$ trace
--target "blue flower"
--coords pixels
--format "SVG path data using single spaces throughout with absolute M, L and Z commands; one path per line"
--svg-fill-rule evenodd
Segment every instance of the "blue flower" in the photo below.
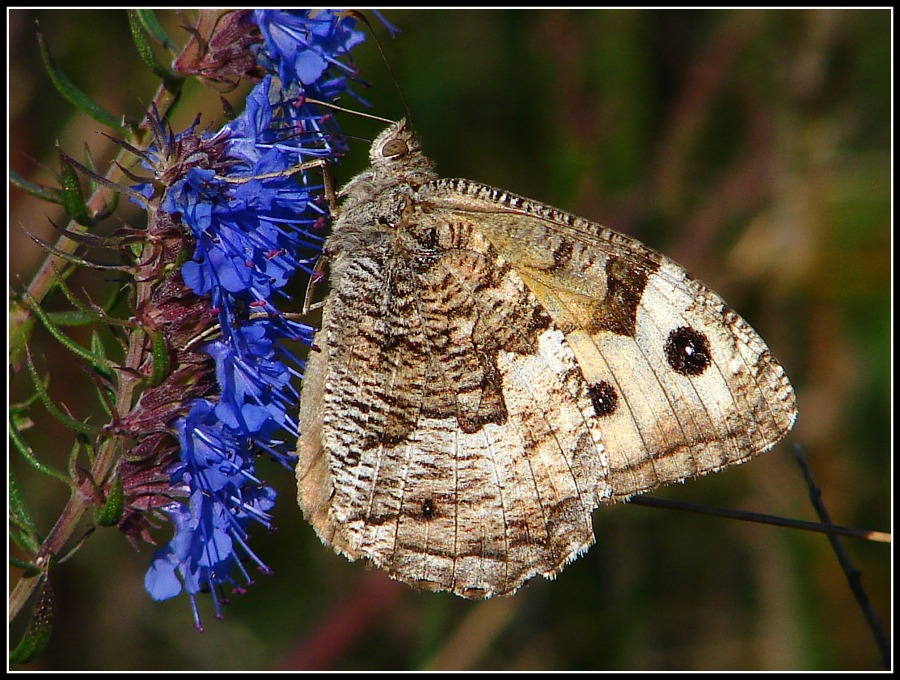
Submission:
M 258 53 L 262 65 L 280 77 L 265 76 L 249 94 L 243 114 L 214 134 L 199 134 L 194 126 L 180 135 L 156 134 L 160 151 L 145 155 L 156 160 L 154 171 L 164 190 L 158 199 L 159 210 L 180 225 L 193 253 L 180 269 L 184 284 L 198 296 L 209 296 L 210 312 L 218 316 L 218 333 L 197 346 L 214 362 L 217 394 L 198 399 L 173 424 L 181 454 L 170 469 L 171 499 L 186 498 L 186 503 L 173 502 L 162 507 L 175 529 L 173 540 L 156 552 L 144 585 L 155 600 L 188 593 L 198 629 L 200 622 L 195 595 L 211 592 L 217 617 L 225 597 L 221 589 L 228 583 L 237 590 L 253 581 L 242 565 L 249 558 L 264 572 L 268 569 L 249 547 L 247 529 L 252 522 L 268 527 L 276 493 L 256 478 L 253 451 L 261 449 L 291 470 L 296 459 L 275 436 L 280 430 L 296 436 L 295 407 L 299 397 L 290 380 L 299 376 L 303 364 L 282 345 L 285 340 L 310 343 L 315 329 L 285 318 L 277 308 L 284 288 L 299 269 L 311 274 L 324 240 L 320 230 L 327 215 L 321 204 L 323 186 L 309 160 L 336 160 L 346 147 L 332 116 L 307 100 L 307 96 L 330 100 L 345 90 L 354 69 L 344 62 L 348 50 L 363 40 L 363 34 L 353 30 L 353 20 L 331 11 L 303 13 L 260 10 L 253 13 L 267 46 Z
M 248 436 L 262 433 L 265 426 L 271 424 L 289 428 L 287 407 L 296 403 L 297 395 L 290 390 L 290 373 L 287 367 L 276 358 L 273 339 L 268 336 L 265 324 L 256 323 L 235 329 L 230 342 L 217 341 L 209 343 L 207 351 L 215 359 L 217 380 L 223 391 L 215 413 L 227 426 Z
M 253 19 L 260 28 L 265 44 L 258 57 L 261 65 L 273 68 L 284 84 L 297 83 L 308 88 L 317 89 L 334 79 L 325 79 L 326 71 L 333 68 L 351 75 L 354 71 L 339 59 L 366 38 L 363 32 L 353 30 L 355 21 L 346 17 L 340 20 L 340 13 L 333 10 L 305 11 L 255 10 Z
M 275 492 L 255 478 L 253 471 L 253 455 L 244 441 L 216 416 L 216 406 L 205 400 L 197 400 L 186 417 L 178 419 L 174 424 L 181 446 L 181 461 L 170 475 L 173 486 L 190 490 L 188 507 L 174 502 L 163 509 L 175 525 L 175 537 L 157 553 L 145 578 L 145 587 L 154 599 L 165 599 L 179 594 L 183 589 L 192 597 L 208 589 L 212 593 L 217 613 L 221 599 L 215 588 L 225 582 L 235 583 L 231 576 L 234 567 L 240 564 L 240 557 L 250 557 L 264 573 L 269 570 L 248 546 L 246 528 L 250 520 L 270 526 L 269 512 L 274 506 Z M 246 584 L 253 582 L 248 573 L 242 570 Z

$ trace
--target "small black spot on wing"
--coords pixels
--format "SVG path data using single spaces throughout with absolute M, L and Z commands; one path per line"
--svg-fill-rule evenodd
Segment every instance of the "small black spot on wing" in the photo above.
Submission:
M 618 406 L 618 395 L 616 390 L 613 385 L 606 381 L 599 381 L 599 382 L 589 386 L 588 391 L 593 407 L 596 416 L 608 416 L 614 413 Z

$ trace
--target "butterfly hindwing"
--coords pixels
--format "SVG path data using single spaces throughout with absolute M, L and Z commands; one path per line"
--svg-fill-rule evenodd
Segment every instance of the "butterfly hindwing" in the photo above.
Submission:
M 592 543 L 590 510 L 610 494 L 605 453 L 599 430 L 591 424 L 593 405 L 572 351 L 516 271 L 507 265 L 477 230 L 460 224 L 435 223 L 419 215 L 415 251 L 399 260 L 393 250 L 358 252 L 326 303 L 318 352 L 311 358 L 304 381 L 320 388 L 321 400 L 301 409 L 301 504 L 323 538 L 352 558 L 365 557 L 397 577 L 427 588 L 448 589 L 469 598 L 511 593 L 535 574 L 553 575 Z M 328 493 L 322 494 L 322 477 L 327 478 Z

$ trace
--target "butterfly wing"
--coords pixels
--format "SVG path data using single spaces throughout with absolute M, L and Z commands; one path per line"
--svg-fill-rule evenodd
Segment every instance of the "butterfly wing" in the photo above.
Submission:
M 344 217 L 346 233 L 335 240 L 332 287 L 304 380 L 301 403 L 298 475 L 300 505 L 322 539 L 352 559 L 365 558 L 412 585 L 474 597 L 510 594 L 536 574 L 552 577 L 593 542 L 590 511 L 601 504 L 738 463 L 772 446 L 792 425 L 796 412 L 791 385 L 759 336 L 715 295 L 672 262 L 632 240 L 555 209 L 465 180 L 434 180 L 390 205 L 405 205 L 386 229 L 378 220 Z
M 634 240 L 586 220 L 499 189 L 464 180 L 438 180 L 423 187 L 418 198 L 425 209 L 445 220 L 475 223 L 501 257 L 515 269 L 564 334 L 590 392 L 594 395 L 595 421 L 601 429 L 608 454 L 613 501 L 647 491 L 658 485 L 712 472 L 747 459 L 772 447 L 792 427 L 797 413 L 794 393 L 783 369 L 758 334 L 719 297 L 669 259 Z

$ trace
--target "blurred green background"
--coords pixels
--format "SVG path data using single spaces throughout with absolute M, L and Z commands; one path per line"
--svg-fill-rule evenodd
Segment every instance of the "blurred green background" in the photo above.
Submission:
M 787 441 L 747 465 L 660 491 L 657 496 L 815 520 L 789 443 L 802 442 L 834 523 L 888 531 L 891 526 L 890 374 L 891 16 L 889 10 L 693 11 L 385 11 L 402 33 L 393 40 L 378 28 L 388 61 L 425 146 L 443 176 L 468 176 L 597 220 L 666 253 L 716 290 L 764 336 L 798 391 L 800 417 Z M 47 651 L 29 669 L 127 670 L 138 669 L 878 669 L 879 652 L 825 536 L 629 505 L 595 511 L 596 546 L 551 583 L 539 578 L 513 598 L 478 603 L 413 590 L 335 555 L 320 544 L 293 501 L 293 478 L 264 460 L 259 471 L 280 493 L 275 533 L 256 532 L 253 547 L 276 572 L 232 599 L 221 622 L 203 601 L 204 634 L 194 633 L 187 598 L 153 603 L 141 585 L 153 550 L 134 552 L 115 530 L 98 530 L 56 576 L 57 624 Z M 125 12 L 11 10 L 9 16 L 10 167 L 31 179 L 53 184 L 55 142 L 77 158 L 86 141 L 102 169 L 116 149 L 53 91 L 38 59 L 33 21 L 37 17 L 52 49 L 70 77 L 110 110 L 139 116 L 157 85 L 131 47 Z M 10 198 L 10 286 L 25 286 L 44 256 L 19 227 L 52 239 L 47 220 L 65 223 L 57 208 L 12 191 Z M 53 395 L 82 416 L 92 412 L 90 385 L 77 362 L 38 332 L 32 344 L 40 365 L 51 370 Z M 891 548 L 849 538 L 845 542 L 874 608 L 890 635 Z M 379 115 L 397 119 L 408 112 L 371 38 L 353 55 L 372 88 L 361 92 Z M 11 460 L 43 531 L 48 530 L 66 500 L 61 490 Z M 38 454 L 63 469 L 72 439 L 36 408 L 29 440 Z M 188 125 L 198 110 L 217 127 L 222 121 L 218 95 L 191 83 L 176 119 L 176 130 Z M 80 276 L 73 285 L 101 298 L 112 277 L 102 272 Z M 364 166 L 367 146 L 362 140 L 336 174 L 342 182 Z M 382 124 L 342 115 L 345 131 L 371 140 Z M 161 12 L 174 38 L 186 39 L 175 13 Z M 12 399 L 24 395 L 22 375 L 11 377 Z M 123 202 L 122 220 L 140 220 Z M 225 95 L 239 109 L 241 91 Z

